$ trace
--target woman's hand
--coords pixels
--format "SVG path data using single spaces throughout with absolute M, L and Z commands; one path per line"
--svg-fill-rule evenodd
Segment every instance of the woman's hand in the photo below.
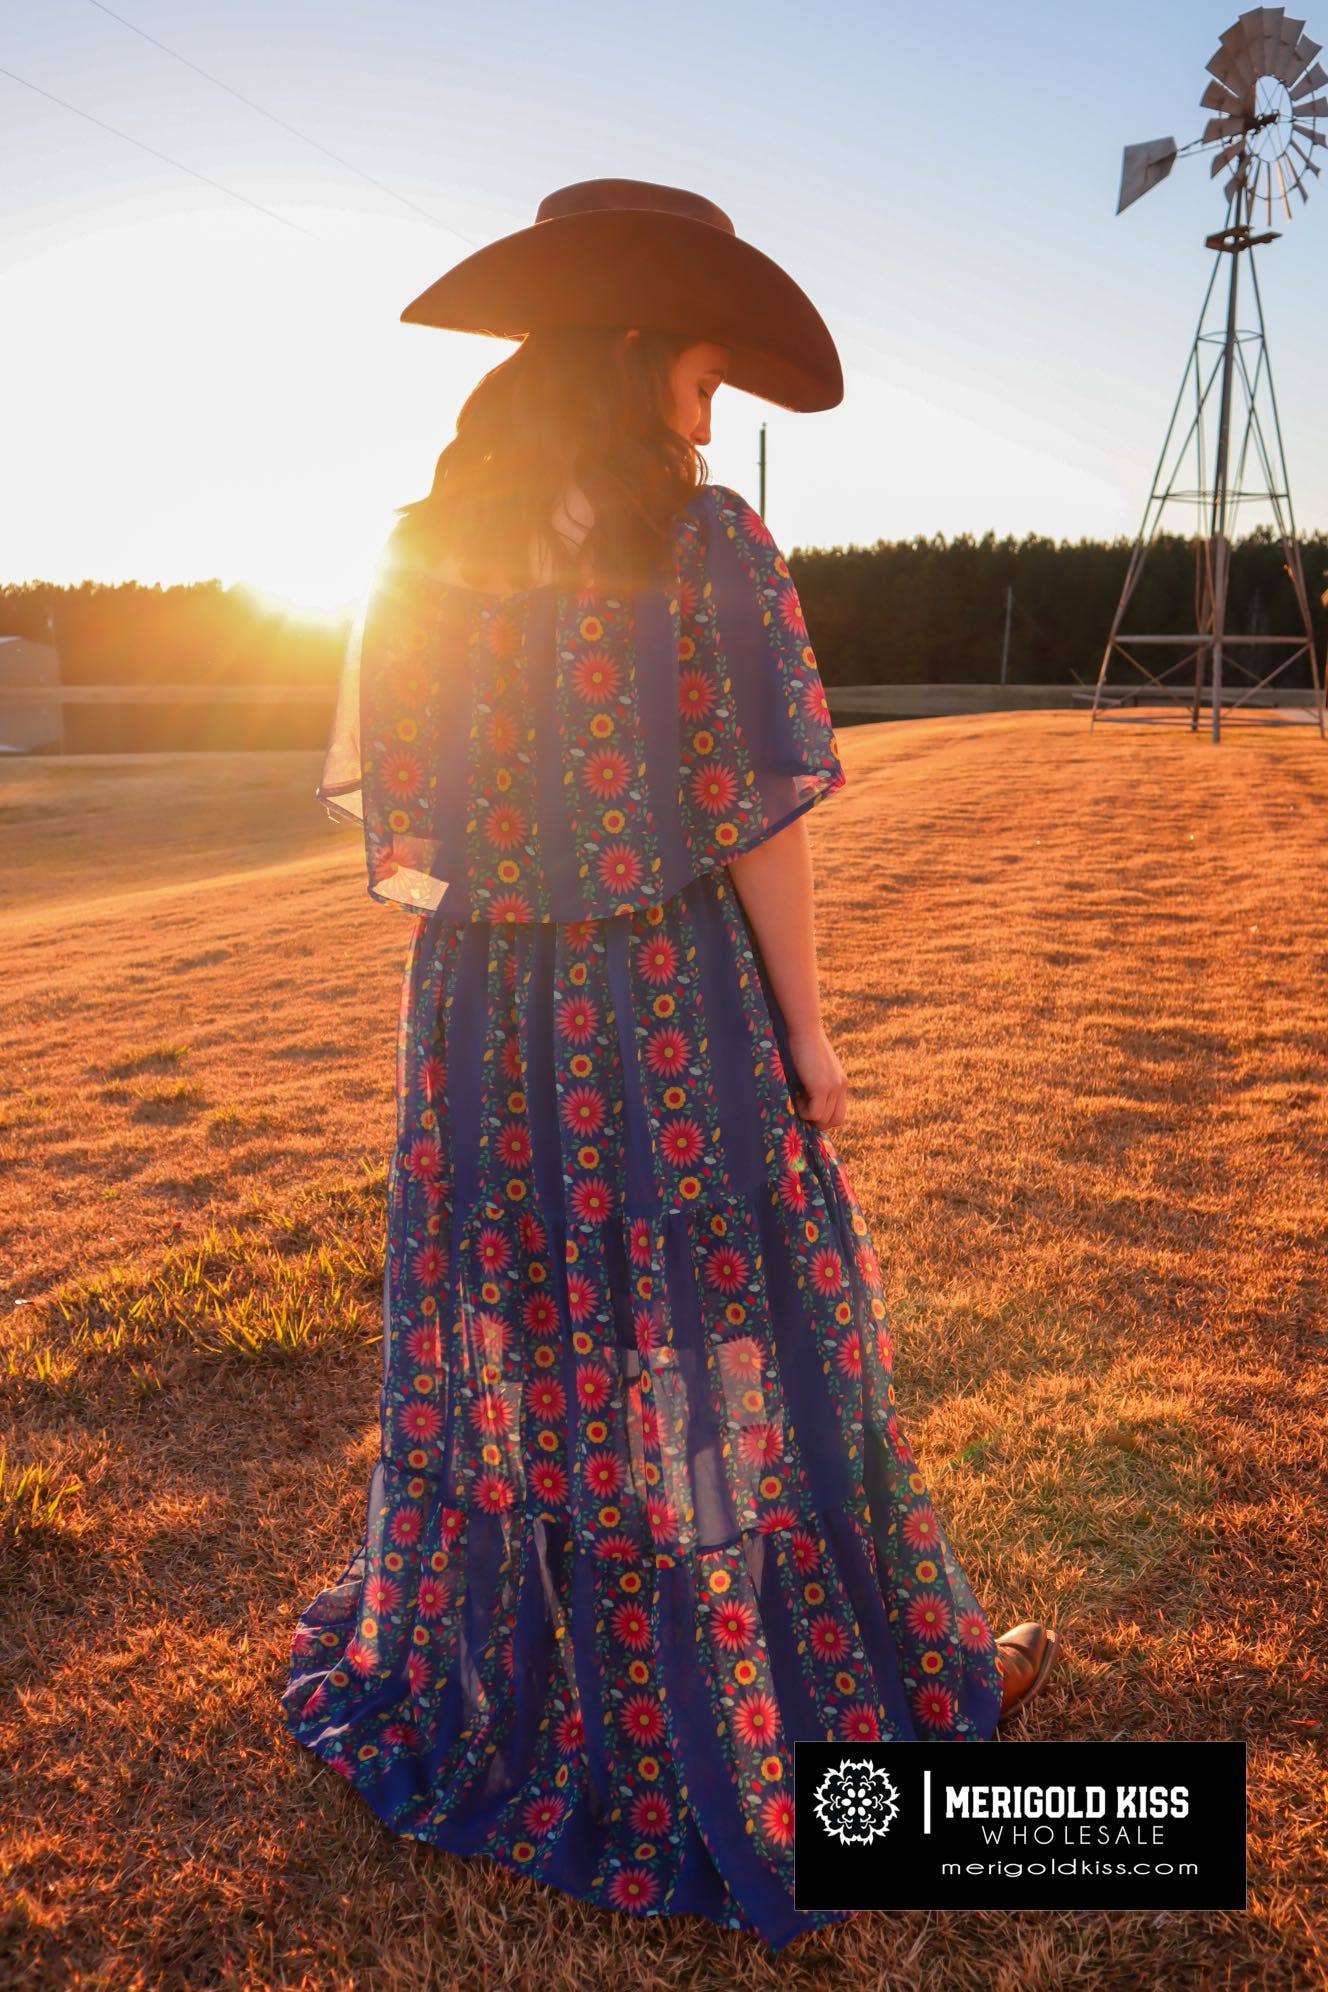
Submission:
M 846 1118 L 847 1080 L 843 1069 L 823 1029 L 819 1026 L 808 1030 L 789 1030 L 788 1038 L 795 1071 L 789 1078 L 801 1083 L 794 1085 L 794 1105 L 800 1115 L 822 1129 L 841 1126 Z

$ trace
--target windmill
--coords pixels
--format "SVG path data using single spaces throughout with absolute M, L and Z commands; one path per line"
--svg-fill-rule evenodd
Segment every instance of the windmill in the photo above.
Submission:
M 1225 675 L 1246 680 L 1226 702 L 1233 712 L 1298 662 L 1307 659 L 1320 735 L 1325 738 L 1324 692 L 1271 372 L 1254 250 L 1279 236 L 1268 224 L 1293 215 L 1292 197 L 1308 201 L 1310 177 L 1322 171 L 1314 153 L 1328 142 L 1319 124 L 1328 114 L 1328 74 L 1316 59 L 1321 49 L 1281 7 L 1249 9 L 1222 35 L 1200 103 L 1212 113 L 1201 137 L 1179 149 L 1171 137 L 1124 148 L 1118 214 L 1169 175 L 1179 156 L 1211 150 L 1210 178 L 1225 172 L 1226 223 L 1204 241 L 1215 257 L 1196 332 L 1099 670 L 1091 715 L 1156 723 L 1158 716 L 1121 710 L 1140 694 L 1137 683 L 1125 692 L 1107 685 L 1108 668 L 1116 657 L 1147 679 L 1158 701 L 1190 701 L 1190 728 L 1196 730 L 1205 688 L 1211 695 L 1212 739 L 1219 741 Z M 1234 631 L 1227 612 L 1232 532 L 1241 504 L 1270 505 L 1291 593 L 1295 635 Z M 1193 628 L 1183 634 L 1126 633 L 1125 619 L 1161 522 L 1177 504 L 1194 509 L 1195 601 Z M 1242 260 L 1248 273 L 1252 329 L 1241 330 L 1238 317 Z M 1182 652 L 1170 665 L 1146 659 L 1165 659 L 1168 646 Z

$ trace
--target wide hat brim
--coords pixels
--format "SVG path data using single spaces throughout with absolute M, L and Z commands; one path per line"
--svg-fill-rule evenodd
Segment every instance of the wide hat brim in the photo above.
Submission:
M 841 364 L 831 333 L 808 296 L 780 265 L 743 239 L 707 222 L 661 211 L 616 208 L 579 212 L 543 220 L 483 247 L 451 268 L 402 310 L 401 321 L 518 340 L 539 327 L 618 326 L 673 332 L 731 347 L 725 383 L 796 412 L 819 412 L 839 405 L 845 392 Z

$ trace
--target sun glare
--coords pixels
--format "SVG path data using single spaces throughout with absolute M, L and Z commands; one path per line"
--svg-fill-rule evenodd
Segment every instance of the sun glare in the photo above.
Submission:
M 322 558 L 315 551 L 301 571 L 268 577 L 234 576 L 229 583 L 259 604 L 264 611 L 294 623 L 325 627 L 342 623 L 356 611 L 367 589 L 372 585 L 382 551 L 381 535 L 372 537 L 354 560 Z
M 236 582 L 235 587 L 258 603 L 265 613 L 280 616 L 283 620 L 317 626 L 333 626 L 342 622 L 354 611 L 358 595 L 330 599 L 330 591 L 312 589 L 305 583 L 296 582 L 287 587 L 266 587 L 246 582 Z M 344 585 L 344 577 L 339 579 L 339 587 Z

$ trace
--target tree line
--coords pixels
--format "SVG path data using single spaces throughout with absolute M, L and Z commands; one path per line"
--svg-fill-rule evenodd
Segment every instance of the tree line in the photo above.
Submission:
M 1008 590 L 1013 590 L 1008 673 L 1010 683 L 1063 683 L 1094 681 L 1125 576 L 1131 542 L 999 537 L 922 537 L 849 547 L 789 549 L 788 557 L 823 676 L 829 685 L 994 681 L 999 677 Z M 284 613 L 249 590 L 210 580 L 172 586 L 84 582 L 73 588 L 38 582 L 0 586 L 0 633 L 55 643 L 65 683 L 242 685 L 263 682 L 333 690 L 350 621 L 323 623 Z M 1298 623 L 1280 543 L 1266 526 L 1246 536 L 1233 551 L 1228 628 L 1248 634 L 1294 633 Z M 1194 543 L 1176 535 L 1154 541 L 1125 627 L 1156 632 L 1195 629 L 1197 568 Z M 1328 580 L 1328 534 L 1302 540 L 1307 582 L 1321 655 L 1326 621 L 1321 595 Z M 1310 684 L 1308 665 L 1279 679 L 1280 684 Z

